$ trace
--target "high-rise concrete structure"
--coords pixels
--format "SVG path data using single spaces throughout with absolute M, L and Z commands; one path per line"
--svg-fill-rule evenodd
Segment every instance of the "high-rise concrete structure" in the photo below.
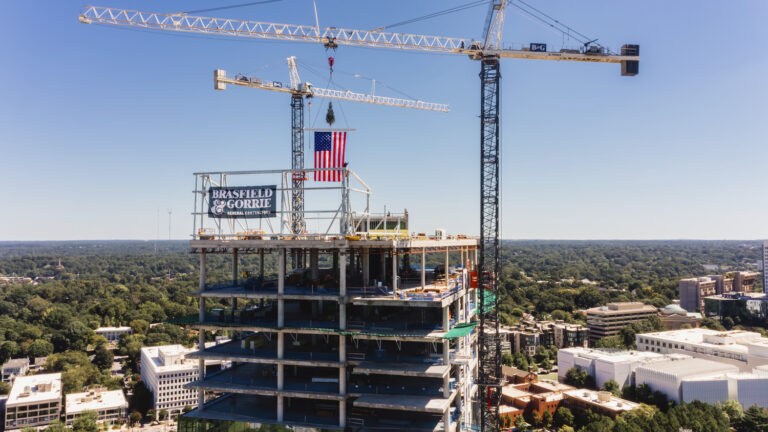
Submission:
M 407 218 L 395 214 L 371 215 L 367 209 L 354 215 L 347 199 L 352 190 L 346 182 L 354 175 L 347 170 L 341 186 L 342 204 L 321 203 L 336 211 L 313 210 L 312 189 L 306 189 L 305 218 L 313 222 L 314 214 L 331 219 L 331 228 L 297 234 L 282 231 L 290 222 L 254 229 L 231 232 L 224 223 L 209 229 L 202 217 L 210 213 L 201 208 L 190 248 L 200 259 L 199 315 L 180 320 L 200 330 L 202 350 L 186 355 L 199 360 L 199 378 L 187 386 L 198 390 L 198 408 L 184 415 L 180 428 L 183 432 L 204 421 L 229 421 L 339 430 L 407 429 L 453 431 L 472 422 L 472 403 L 476 396 L 477 340 L 474 318 L 479 308 L 477 289 L 471 285 L 472 270 L 476 267 L 478 240 L 460 236 L 408 235 Z M 207 275 L 208 261 L 212 255 L 224 256 L 231 264 L 231 280 L 210 281 Z M 208 348 L 203 345 L 204 331 L 231 334 L 233 341 Z M 204 360 L 232 361 L 233 367 L 214 373 L 205 373 Z M 206 197 L 211 174 L 202 174 L 198 180 L 200 196 Z M 281 182 L 281 189 L 288 190 L 290 183 Z M 254 184 L 265 184 L 269 180 L 253 180 Z M 209 303 L 229 305 L 211 308 Z M 290 209 L 280 215 L 289 219 Z
M 14 382 L 5 404 L 5 431 L 20 429 L 27 427 L 38 428 L 47 425 L 60 418 L 62 405 L 62 373 L 46 374 L 17 377 Z
M 629 324 L 647 319 L 657 313 L 657 309 L 653 306 L 637 302 L 618 302 L 614 303 L 609 303 L 604 306 L 591 308 L 586 311 L 587 318 L 587 322 L 589 329 L 589 341 L 593 344 L 602 337 L 611 336 L 618 334 L 619 330 Z

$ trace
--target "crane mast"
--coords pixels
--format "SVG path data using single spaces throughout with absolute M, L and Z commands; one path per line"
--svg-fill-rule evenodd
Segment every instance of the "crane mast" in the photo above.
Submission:
M 500 59 L 507 58 L 604 63 L 620 63 L 622 76 L 635 76 L 639 71 L 639 45 L 623 45 L 619 54 L 587 44 L 580 50 L 547 51 L 540 47 L 525 49 L 506 49 L 501 46 L 504 21 L 508 0 L 491 0 L 485 23 L 482 40 L 414 34 L 312 26 L 193 16 L 184 14 L 166 14 L 91 6 L 86 6 L 78 17 L 81 22 L 195 33 L 324 44 L 325 48 L 336 48 L 341 45 L 464 55 L 480 62 L 481 115 L 480 120 L 480 244 L 478 268 L 479 308 L 480 314 L 478 387 L 481 416 L 479 428 L 482 432 L 499 430 L 498 409 L 502 381 L 498 312 L 499 301 L 498 278 L 500 271 L 500 84 L 501 75 Z M 290 77 L 293 89 L 266 88 L 263 84 L 223 78 L 220 82 L 292 93 L 294 165 L 298 163 L 296 146 L 303 141 L 303 132 L 296 128 L 303 117 L 303 104 L 297 103 L 305 96 L 317 96 L 360 101 L 401 106 L 392 100 L 386 103 L 377 96 L 351 94 L 299 85 L 298 75 Z M 430 107 L 407 106 L 411 108 L 441 110 L 431 104 Z

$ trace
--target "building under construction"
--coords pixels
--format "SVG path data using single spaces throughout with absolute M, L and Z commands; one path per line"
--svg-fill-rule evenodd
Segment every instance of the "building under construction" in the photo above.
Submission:
M 192 252 L 200 256 L 199 315 L 181 320 L 200 331 L 202 348 L 206 332 L 228 332 L 233 340 L 187 355 L 200 361 L 200 379 L 188 385 L 199 390 L 199 407 L 185 414 L 179 426 L 182 432 L 210 430 L 223 422 L 237 422 L 249 427 L 261 424 L 336 430 L 389 430 L 458 431 L 474 423 L 478 356 L 474 316 L 479 312 L 477 288 L 472 282 L 477 259 L 478 240 L 463 236 L 411 234 L 407 212 L 373 214 L 370 210 L 370 188 L 353 172 L 343 167 L 340 183 L 313 182 L 301 188 L 303 212 L 293 211 L 295 170 L 202 173 L 196 174 Z M 206 259 L 213 254 L 224 255 L 231 264 L 231 279 L 210 282 L 206 275 Z M 205 374 L 205 360 L 231 360 L 232 368 Z M 291 231 L 297 224 L 307 228 L 302 233 Z

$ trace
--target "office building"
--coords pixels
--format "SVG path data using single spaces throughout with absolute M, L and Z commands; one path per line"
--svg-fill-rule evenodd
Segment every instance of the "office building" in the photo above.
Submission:
M 18 358 L 14 359 L 11 359 L 2 365 L 2 382 L 12 382 L 15 377 L 22 376 L 26 375 L 30 369 L 30 363 L 28 358 Z
M 575 389 L 565 391 L 563 405 L 571 410 L 588 410 L 598 414 L 614 418 L 621 414 L 638 408 L 640 404 L 614 396 L 611 392 L 586 389 Z
M 65 420 L 67 426 L 72 426 L 74 420 L 84 412 L 91 411 L 97 413 L 97 422 L 102 423 L 107 422 L 111 424 L 125 423 L 128 408 L 128 404 L 122 390 L 115 390 L 109 391 L 103 388 L 99 388 L 80 393 L 75 393 L 67 394 L 65 398 Z
M 701 385 L 687 387 L 690 394 L 683 398 L 683 380 L 692 379 L 706 375 L 732 373 L 740 372 L 738 367 L 729 364 L 697 358 L 680 358 L 648 363 L 638 366 L 635 372 L 636 386 L 645 384 L 655 391 L 658 391 L 666 395 L 668 399 L 678 403 L 706 397 L 706 393 L 712 390 L 711 386 Z
M 664 325 L 667 330 L 675 330 L 683 328 L 694 328 L 699 327 L 702 316 L 701 313 L 695 312 L 689 312 L 676 304 L 671 304 L 666 306 L 658 311 L 660 320 Z
M 709 275 L 700 277 L 681 279 L 679 285 L 680 306 L 689 312 L 704 312 L 704 298 L 710 296 L 726 294 L 733 292 L 745 293 L 753 291 L 758 272 L 744 271 L 738 271 L 722 275 Z
M 188 355 L 196 349 L 187 349 L 180 345 L 167 345 L 155 347 L 142 347 L 141 352 L 141 379 L 153 394 L 153 407 L 156 411 L 165 410 L 171 415 L 182 413 L 185 406 L 193 407 L 197 406 L 198 401 L 196 389 L 187 388 L 186 385 L 197 380 L 199 376 L 199 361 L 188 358 Z M 203 367 L 216 368 L 221 366 L 221 361 L 208 361 Z
M 711 296 L 704 298 L 704 316 L 722 321 L 726 318 L 730 318 L 735 322 L 743 325 L 762 326 L 768 325 L 768 296 L 762 292 L 732 292 L 730 293 Z
M 199 420 L 273 424 L 295 427 L 340 430 L 346 429 L 455 431 L 460 425 L 472 423 L 472 403 L 476 400 L 477 338 L 475 315 L 479 306 L 477 289 L 469 281 L 475 265 L 478 240 L 464 236 L 408 234 L 409 215 L 390 211 L 377 215 L 364 208 L 352 211 L 354 193 L 369 194 L 365 185 L 349 187 L 356 175 L 345 169 L 344 182 L 322 188 L 337 191 L 342 200 L 312 198 L 320 190 L 304 189 L 303 228 L 290 210 L 280 211 L 280 222 L 240 228 L 235 231 L 212 216 L 200 199 L 190 248 L 200 259 L 199 314 L 178 320 L 200 331 L 232 332 L 232 341 L 186 355 L 189 359 L 232 361 L 233 367 L 212 374 L 201 371 L 188 388 L 199 390 L 197 408 L 182 417 L 181 432 L 193 429 Z M 208 197 L 210 182 L 223 176 L 235 184 L 281 184 L 281 190 L 290 190 L 291 171 L 199 174 L 197 195 Z M 206 259 L 212 254 L 224 255 L 231 264 L 232 280 L 211 283 L 206 276 Z M 273 195 L 283 202 L 275 208 L 290 208 L 290 191 Z M 277 264 L 274 272 L 265 271 L 265 261 Z M 226 302 L 226 308 L 208 306 L 213 302 Z M 428 260 L 441 264 L 428 266 Z
M 119 327 L 100 327 L 95 330 L 95 333 L 102 336 L 106 338 L 109 343 L 116 344 L 122 335 L 129 335 L 133 333 L 132 328 L 128 326 L 123 326 Z
M 562 321 L 536 321 L 531 319 L 512 326 L 503 326 L 499 333 L 507 338 L 510 344 L 511 352 L 525 352 L 530 355 L 534 355 L 539 345 L 548 348 L 554 346 L 558 348 L 576 347 L 581 346 L 585 348 L 588 344 L 588 328 L 578 324 L 569 324 Z
M 739 330 L 725 331 L 720 331 L 704 328 L 694 328 L 660 332 L 636 334 L 636 343 L 638 350 L 666 354 L 685 354 L 693 357 L 721 362 L 737 366 L 741 372 L 751 372 L 754 367 L 768 364 L 768 338 L 764 338 L 758 333 Z
M 620 329 L 632 323 L 642 321 L 657 313 L 657 309 L 653 306 L 637 302 L 619 302 L 615 303 L 609 303 L 604 306 L 591 308 L 586 311 L 588 328 L 589 328 L 589 341 L 592 345 L 601 338 L 618 334 Z
M 62 390 L 61 373 L 35 375 L 16 377 L 6 402 L 5 419 L 5 431 L 20 429 L 27 427 L 38 428 L 49 424 L 60 417 L 61 413 Z
M 594 378 L 598 387 L 602 386 L 606 381 L 613 380 L 621 387 L 634 384 L 633 374 L 637 367 L 648 362 L 669 359 L 664 355 L 651 352 L 631 351 L 608 349 L 576 348 L 567 348 L 558 351 L 558 379 L 564 380 L 568 370 L 573 367 L 585 371 Z

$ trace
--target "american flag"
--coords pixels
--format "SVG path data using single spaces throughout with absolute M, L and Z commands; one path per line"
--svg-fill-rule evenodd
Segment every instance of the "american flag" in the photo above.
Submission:
M 343 168 L 345 161 L 346 132 L 315 132 L 315 150 L 314 169 L 333 168 Z M 343 171 L 323 171 L 314 171 L 314 181 L 342 181 Z

